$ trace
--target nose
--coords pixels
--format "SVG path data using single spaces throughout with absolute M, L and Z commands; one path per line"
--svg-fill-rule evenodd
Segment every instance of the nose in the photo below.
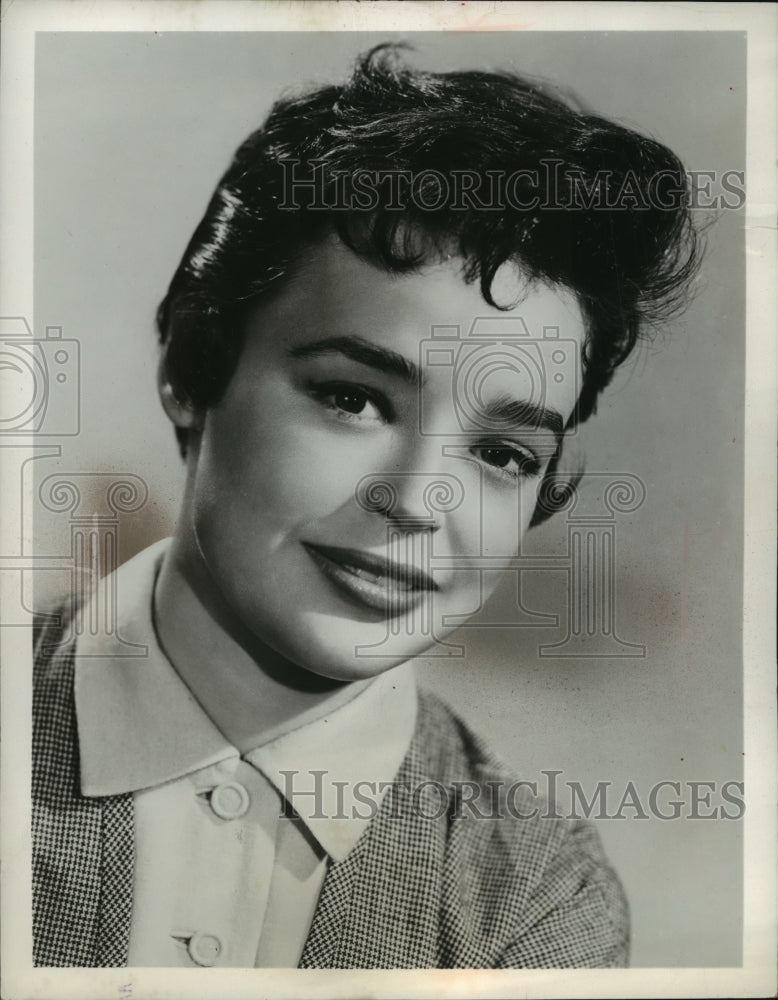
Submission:
M 443 517 L 460 506 L 464 499 L 464 488 L 458 476 L 449 473 L 410 471 L 370 473 L 357 483 L 356 494 L 357 503 L 365 510 L 383 515 L 387 520 L 406 531 L 423 531 L 434 533 L 440 529 Z

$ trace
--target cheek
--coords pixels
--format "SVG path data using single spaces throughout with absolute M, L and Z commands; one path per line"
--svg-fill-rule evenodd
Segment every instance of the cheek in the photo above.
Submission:
M 527 531 L 536 505 L 540 479 L 526 479 L 514 488 L 496 488 L 488 486 L 468 490 L 464 504 L 450 517 L 451 545 L 453 553 L 469 556 L 482 556 L 494 560 L 512 560 L 520 551 L 522 540 Z
M 221 523 L 238 522 L 260 532 L 274 531 L 324 517 L 351 500 L 363 465 L 367 468 L 372 460 L 369 441 L 357 439 L 350 442 L 306 401 L 275 387 L 260 384 L 248 399 L 240 395 L 212 411 L 203 434 L 194 497 L 195 509 L 202 516 L 214 512 Z

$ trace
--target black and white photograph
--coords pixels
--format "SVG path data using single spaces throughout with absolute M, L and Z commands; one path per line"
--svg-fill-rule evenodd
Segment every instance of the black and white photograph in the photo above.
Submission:
M 3 281 L 0 305 L 0 442 L 4 519 L 0 565 L 3 674 L 3 997 L 223 997 L 768 995 L 775 990 L 775 313 L 776 11 L 762 4 L 105 3 L 42 4 L 18 3 L 3 35 Z

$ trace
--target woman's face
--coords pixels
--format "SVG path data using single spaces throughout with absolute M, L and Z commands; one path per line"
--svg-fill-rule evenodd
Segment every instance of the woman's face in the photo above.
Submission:
M 428 649 L 479 608 L 494 587 L 498 570 L 514 555 L 532 516 L 539 485 L 579 393 L 584 323 L 572 294 L 542 286 L 524 288 L 521 304 L 507 313 L 486 305 L 477 286 L 464 284 L 459 259 L 431 265 L 418 274 L 394 276 L 363 261 L 333 238 L 310 250 L 292 279 L 250 318 L 241 359 L 221 401 L 205 412 L 189 465 L 188 510 L 200 573 L 244 629 L 288 659 L 322 676 L 346 681 L 371 676 Z M 498 301 L 513 301 L 520 288 L 515 271 L 507 286 L 494 291 Z

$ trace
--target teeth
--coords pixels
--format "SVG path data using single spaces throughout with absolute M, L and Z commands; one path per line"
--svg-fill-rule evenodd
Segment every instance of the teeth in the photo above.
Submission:
M 360 578 L 375 585 L 386 587 L 388 578 L 384 575 L 380 575 L 374 574 L 364 569 L 347 564 L 344 564 L 345 568 L 350 572 Z M 402 591 L 409 591 L 413 588 L 413 584 L 408 582 L 391 579 L 391 585 L 396 589 Z
M 365 580 L 374 584 L 383 584 L 385 577 L 371 573 L 363 569 L 351 566 L 347 566 L 348 569 L 357 576 Z

